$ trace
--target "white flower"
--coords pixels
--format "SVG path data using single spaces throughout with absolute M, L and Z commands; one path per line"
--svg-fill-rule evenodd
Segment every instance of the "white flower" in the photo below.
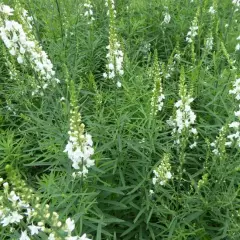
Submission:
M 30 239 L 27 234 L 27 233 L 26 229 L 24 232 L 22 232 L 19 240 L 30 240 Z
M 232 0 L 232 3 L 238 7 L 240 6 L 240 0 Z
M 117 87 L 120 88 L 121 88 L 122 85 L 120 81 L 117 81 Z
M 86 234 L 84 234 L 78 239 L 81 240 L 92 240 L 90 239 L 89 237 L 88 239 Z
M 154 192 L 151 188 L 149 191 L 149 195 L 151 196 L 155 193 Z
M 236 117 L 240 117 L 240 110 L 235 112 L 234 113 Z
M 110 3 L 110 7 L 108 4 L 108 0 L 105 0 L 105 6 L 112 9 L 113 10 L 113 14 L 114 18 L 116 17 L 116 13 L 114 0 L 111 0 Z M 107 12 L 107 15 L 109 15 L 109 9 Z
M 114 70 L 114 65 L 111 63 L 109 63 L 108 68 L 110 70 Z
M 108 77 L 107 73 L 103 73 L 103 77 L 106 78 Z
M 174 106 L 178 108 L 182 106 L 183 105 L 182 100 L 177 101 L 174 105 Z
M 197 36 L 198 32 L 197 33 L 198 28 L 197 23 L 197 19 L 195 18 L 192 23 L 192 27 L 191 25 L 189 32 L 187 34 L 186 40 L 188 43 L 192 43 L 195 36 Z
M 163 181 L 163 180 L 159 182 L 161 186 L 162 185 L 165 185 L 166 183 L 166 181 Z
M 124 70 L 122 69 L 119 70 L 119 75 L 123 76 L 122 75 L 124 74 Z
M 235 48 L 235 51 L 239 51 L 240 49 L 240 43 L 238 43 Z
M 33 225 L 28 226 L 29 230 L 30 228 L 31 234 L 32 235 L 40 233 L 39 232 L 40 229 L 41 231 L 41 227 L 37 226 L 36 226 L 32 224 Z
M 69 234 L 74 230 L 75 226 L 74 220 L 71 220 L 71 218 L 67 218 L 66 221 L 66 230 Z
M 15 48 L 11 48 L 10 51 L 9 51 L 12 56 L 15 56 L 16 55 L 16 51 Z
M 231 146 L 232 144 L 232 142 L 227 142 L 226 141 L 225 146 Z
M 34 210 L 35 209 L 27 208 L 27 212 L 24 214 L 28 216 L 28 220 L 29 219 L 33 216 Z
M 93 6 L 91 4 L 90 0 L 86 0 L 86 3 L 83 4 L 84 8 L 85 6 L 85 11 L 84 15 L 87 19 L 88 20 L 88 24 L 92 24 L 92 23 L 95 19 L 93 16 Z
M 191 150 L 192 149 L 197 146 L 197 143 L 195 141 L 194 143 L 190 145 Z
M 79 237 L 77 236 L 69 236 L 65 237 L 65 240 L 79 240 Z
M 110 70 L 109 74 L 108 78 L 109 76 L 109 79 L 112 79 L 116 76 L 114 71 L 111 72 Z
M 238 128 L 240 126 L 240 122 L 231 122 L 233 123 L 229 124 L 229 127 L 232 128 Z
M 48 240 L 55 240 L 55 236 L 54 233 L 51 233 L 48 238 Z
M 5 14 L 9 16 L 13 15 L 14 10 L 7 5 L 0 5 L 0 12 L 3 12 L 1 13 Z
M 219 153 L 218 149 L 214 149 L 212 152 L 216 155 L 220 154 Z
M 18 223 L 22 220 L 20 219 L 23 219 L 23 216 L 21 215 L 16 211 L 14 211 L 13 213 L 12 211 L 11 219 L 11 223 Z
M 206 44 L 206 49 L 209 51 L 211 51 L 213 47 L 213 37 L 208 37 L 206 40 L 205 46 Z
M 106 56 L 107 60 L 107 64 L 106 65 L 107 72 L 103 73 L 103 76 L 104 78 L 113 79 L 117 76 L 121 76 L 124 74 L 123 65 L 124 58 L 123 57 L 123 51 L 121 50 L 121 46 L 119 42 L 117 40 L 117 35 L 114 33 L 110 32 L 109 40 L 109 44 L 106 48 L 108 49 L 108 52 Z M 120 84 L 121 83 L 120 81 L 116 81 L 117 87 L 121 87 Z
M 90 146 L 93 146 L 92 136 L 91 135 L 86 133 L 85 137 L 86 139 L 86 144 Z
M 169 23 L 171 19 L 171 17 L 169 13 L 165 13 L 164 17 L 164 21 L 162 21 L 166 24 L 170 24 Z
M 175 114 L 175 119 L 171 116 L 167 123 L 170 127 L 173 127 L 172 131 L 172 135 L 177 137 L 177 138 L 174 142 L 175 144 L 179 144 L 181 143 L 180 138 L 181 138 L 181 134 L 186 133 L 195 135 L 194 136 L 195 139 L 197 134 L 197 131 L 196 129 L 191 126 L 195 124 L 196 116 L 196 115 L 192 110 L 190 105 L 193 101 L 194 99 L 188 95 L 186 96 L 181 96 L 181 99 L 177 101 L 174 105 L 176 107 Z M 194 147 L 195 143 L 194 145 L 191 145 L 191 147 Z
M 46 83 L 41 87 L 44 89 L 46 89 L 48 86 L 48 84 Z
M 21 64 L 24 62 L 23 59 L 23 58 L 20 54 L 17 58 L 18 63 Z
M 197 129 L 196 128 L 192 128 L 191 131 L 193 134 L 197 134 Z
M 171 172 L 168 171 L 165 176 L 166 176 L 167 179 L 171 179 L 172 177 L 172 176 Z
M 209 13 L 214 14 L 215 14 L 216 11 L 215 10 L 213 6 L 212 5 L 209 9 Z
M 165 97 L 162 93 L 158 98 L 158 111 L 161 111 L 163 107 L 163 101 L 165 98 Z
M 25 64 L 29 63 L 28 65 L 32 70 L 36 72 L 40 79 L 37 82 L 38 86 L 40 82 L 40 87 L 45 86 L 46 82 L 52 81 L 55 82 L 59 82 L 59 80 L 55 78 L 55 71 L 53 71 L 53 66 L 46 53 L 44 52 L 32 33 L 31 32 L 32 25 L 31 24 L 32 18 L 28 16 L 28 12 L 22 8 L 22 15 L 19 16 L 24 24 L 24 29 L 23 25 L 13 20 L 4 20 L 3 24 L 0 28 L 0 37 L 12 56 L 16 56 L 17 62 L 20 64 Z M 30 62 L 24 62 L 25 56 Z M 40 89 L 36 89 L 33 93 L 38 93 Z M 6 11 L 10 11 L 8 7 L 4 7 Z M 0 5 L 0 12 L 3 8 L 3 5 Z M 29 28 L 28 30 L 27 25 Z
M 163 158 L 159 166 L 157 167 L 153 170 L 154 178 L 153 176 L 152 181 L 153 185 L 157 185 L 155 184 L 158 183 L 161 185 L 165 185 L 166 184 L 168 180 L 172 178 L 172 175 L 170 171 L 171 170 L 171 166 L 169 162 L 169 156 L 168 154 L 164 154 Z
M 8 201 L 9 200 L 14 203 L 19 200 L 19 196 L 16 195 L 14 191 L 11 191 L 9 195 Z
M 4 227 L 9 225 L 10 224 L 12 219 L 11 215 L 7 216 L 5 216 L 1 222 L 2 226 Z
M 19 201 L 17 205 L 18 207 L 23 208 L 27 208 L 27 211 L 30 206 L 29 204 L 23 201 L 22 202 L 19 198 Z

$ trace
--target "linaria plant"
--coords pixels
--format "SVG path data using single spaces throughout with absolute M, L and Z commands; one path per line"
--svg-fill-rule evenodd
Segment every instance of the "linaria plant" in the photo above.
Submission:
M 94 161 L 95 160 L 91 159 L 94 152 L 93 145 L 92 136 L 85 132 L 85 126 L 82 122 L 78 104 L 75 96 L 75 92 L 74 87 L 72 87 L 71 96 L 70 122 L 69 139 L 64 151 L 68 154 L 68 158 L 72 161 L 72 166 L 75 170 L 72 175 L 74 177 L 85 177 L 87 174 L 90 167 L 94 165 Z
M 181 69 L 179 85 L 179 95 L 180 99 L 174 105 L 174 115 L 170 117 L 167 123 L 172 129 L 171 133 L 174 139 L 174 145 L 176 148 L 179 159 L 178 171 L 179 175 L 178 176 L 179 184 L 182 179 L 184 170 L 183 166 L 185 165 L 186 151 L 188 145 L 191 150 L 192 149 L 197 147 L 197 138 L 198 132 L 195 127 L 196 115 L 191 108 L 191 104 L 194 100 L 192 96 L 188 92 L 188 90 L 185 81 L 185 74 L 183 66 Z
M 198 27 L 199 29 L 198 24 L 198 20 L 196 16 L 192 22 L 192 24 L 188 32 L 186 37 L 186 41 L 189 43 L 192 43 L 194 39 L 198 34 Z
M 105 0 L 105 5 L 108 9 L 107 11 L 107 15 L 111 17 L 109 18 L 114 18 L 112 19 L 110 19 L 110 21 L 114 19 L 115 18 L 116 18 L 116 17 L 115 1 L 114 0 Z
M 233 89 L 230 90 L 229 93 L 234 95 L 235 99 L 236 102 L 238 106 L 237 111 L 234 111 L 235 119 L 237 119 L 229 124 L 229 128 L 230 128 L 232 133 L 227 136 L 227 138 L 230 140 L 226 143 L 229 147 L 230 146 L 234 143 L 236 143 L 236 147 L 240 147 L 240 78 L 237 78 L 233 84 Z
M 153 185 L 157 188 L 157 185 L 162 185 L 162 186 L 166 185 L 167 182 L 171 179 L 172 179 L 171 167 L 169 154 L 164 154 L 164 155 L 159 165 L 160 166 L 155 167 L 155 169 L 153 171 L 154 177 L 153 175 L 152 181 Z
M 206 37 L 205 44 L 205 50 L 208 52 L 212 51 L 213 47 L 213 40 L 214 40 L 212 35 L 211 32 L 207 38 Z
M 213 5 L 209 8 L 208 12 L 211 18 L 211 20 L 208 27 L 209 31 L 205 40 L 205 54 L 204 58 L 208 54 L 213 50 L 214 42 L 213 31 L 214 25 L 217 20 L 217 10 L 216 10 L 218 6 L 216 1 L 213 1 Z
M 84 6 L 85 10 L 84 8 L 85 13 L 84 11 L 84 16 L 87 18 L 88 22 L 88 24 L 92 24 L 95 19 L 93 15 L 93 6 L 90 0 L 86 0 L 83 6 Z
M 168 11 L 168 8 L 166 8 L 166 11 L 164 13 L 164 18 L 163 23 L 165 24 L 169 24 L 171 20 L 171 16 Z
M 211 143 L 211 147 L 213 148 L 212 150 L 213 154 L 219 156 L 220 159 L 223 159 L 225 155 L 226 151 L 226 146 L 229 146 L 229 142 L 225 142 L 227 141 L 226 136 L 227 130 L 228 130 L 226 126 L 225 126 L 221 128 L 219 134 L 214 142 Z
M 153 78 L 154 83 L 154 87 L 152 93 L 153 91 L 151 102 L 151 115 L 153 116 L 157 114 L 157 112 L 162 110 L 163 106 L 163 102 L 165 98 L 164 94 L 163 93 L 161 76 L 160 75 L 160 69 L 158 59 L 158 55 L 156 49 L 154 55 L 154 60 L 153 65 L 150 70 L 150 76 L 152 80 Z
M 123 56 L 123 52 L 121 48 L 121 45 L 118 39 L 116 29 L 116 24 L 115 20 L 116 16 L 116 12 L 115 7 L 114 0 L 106 0 L 106 6 L 108 7 L 109 25 L 109 45 L 105 48 L 107 48 L 108 52 L 106 56 L 107 60 L 107 63 L 106 68 L 107 72 L 104 73 L 103 76 L 105 78 L 111 79 L 115 81 L 118 88 L 119 86 L 119 89 L 122 85 L 121 81 L 121 77 L 124 73 L 123 66 L 123 61 L 124 57 Z
M 41 203 L 41 198 L 20 178 L 19 174 L 8 165 L 6 169 L 8 175 L 7 179 L 0 178 L 0 184 L 3 189 L 0 193 L 0 200 L 1 204 L 0 211 L 0 223 L 2 227 L 2 233 L 11 233 L 10 237 L 13 239 L 17 238 L 21 240 L 39 239 L 58 240 L 58 239 L 73 240 L 90 240 L 85 234 L 82 236 L 71 236 L 75 228 L 75 222 L 70 218 L 66 219 L 65 223 L 60 220 L 59 214 L 51 210 L 51 207 L 47 204 Z
M 196 115 L 192 109 L 191 104 L 194 100 L 194 99 L 188 92 L 185 81 L 185 77 L 184 68 L 182 68 L 181 71 L 179 87 L 179 95 L 180 99 L 174 104 L 174 115 L 170 117 L 171 118 L 167 121 L 168 125 L 172 127 L 172 136 L 174 136 L 175 140 L 174 139 L 174 144 L 181 146 L 185 146 L 182 148 L 185 148 L 188 144 L 189 138 L 192 137 L 193 141 L 190 145 L 189 147 L 192 148 L 196 147 L 197 143 L 196 141 L 198 132 L 196 128 L 195 127 Z
M 233 75 L 235 79 L 235 81 L 233 83 L 232 89 L 229 90 L 229 94 L 232 95 L 234 95 L 235 104 L 237 107 L 234 112 L 233 110 L 232 114 L 234 118 L 234 122 L 233 120 L 229 125 L 229 129 L 230 133 L 227 135 L 227 139 L 228 139 L 225 144 L 225 145 L 229 147 L 234 145 L 233 144 L 235 144 L 235 146 L 239 148 L 240 146 L 240 78 L 237 77 L 236 73 L 237 67 L 235 66 L 236 60 L 233 60 L 227 51 L 227 50 L 222 41 L 221 44 L 222 50 L 227 60 L 230 67 L 231 72 Z
M 166 65 L 163 63 L 162 65 L 161 74 L 164 79 L 169 80 L 173 75 L 176 70 L 178 64 L 181 59 L 181 55 L 179 51 L 176 49 L 178 48 L 174 49 L 168 60 L 168 61 Z
M 32 31 L 32 17 L 28 15 L 28 11 L 23 8 L 18 3 L 17 10 L 15 10 L 6 5 L 0 4 L 0 37 L 8 50 L 10 55 L 14 56 L 19 64 L 25 66 L 30 66 L 38 79 L 38 81 L 32 82 L 30 83 L 33 88 L 32 95 L 39 94 L 43 94 L 43 90 L 47 88 L 50 83 L 59 83 L 59 80 L 55 76 L 55 72 L 53 69 L 53 65 L 48 57 L 46 53 L 42 48 L 36 39 Z M 15 13 L 15 17 L 19 17 L 19 22 L 11 19 Z

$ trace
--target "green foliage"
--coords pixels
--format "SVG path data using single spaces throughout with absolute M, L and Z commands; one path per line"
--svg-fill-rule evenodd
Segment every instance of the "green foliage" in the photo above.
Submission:
M 19 171 L 29 186 L 33 189 L 60 214 L 61 218 L 74 217 L 77 233 L 86 233 L 95 240 L 137 239 L 142 240 L 156 239 L 177 240 L 240 240 L 240 187 L 240 158 L 239 149 L 225 147 L 227 133 L 218 133 L 222 126 L 227 126 L 234 118 L 234 112 L 239 105 L 228 92 L 239 73 L 239 51 L 235 51 L 236 39 L 240 33 L 238 21 L 240 14 L 229 0 L 173 0 L 155 1 L 135 0 L 128 1 L 120 0 L 116 1 L 115 8 L 117 12 L 114 29 L 123 48 L 124 56 L 124 75 L 122 79 L 122 88 L 116 89 L 115 84 L 102 76 L 105 70 L 108 39 L 109 20 L 104 0 L 92 1 L 95 19 L 91 25 L 87 23 L 83 9 L 84 0 L 44 0 L 38 1 L 8 0 L 4 3 L 14 7 L 17 1 L 34 17 L 34 34 L 51 60 L 61 83 L 46 89 L 43 96 L 31 96 L 31 76 L 27 68 L 20 68 L 14 57 L 8 54 L 8 50 L 0 41 L 0 176 L 6 176 L 5 166 L 9 164 Z M 95 166 L 89 169 L 87 177 L 83 179 L 73 179 L 71 163 L 64 150 L 68 137 L 70 110 L 71 81 L 74 81 L 75 90 L 74 97 L 86 130 L 93 137 Z M 174 138 L 166 122 L 174 112 L 174 103 L 179 100 L 179 95 L 190 95 L 195 99 L 191 106 L 197 116 L 196 125 L 198 132 L 197 147 L 193 149 L 185 146 L 178 148 L 174 143 Z M 155 84 L 148 71 L 152 63 L 153 55 L 154 60 L 157 77 L 161 77 L 161 84 L 165 97 L 163 109 L 154 118 L 150 117 L 152 92 Z M 152 183 L 153 171 L 161 164 L 161 160 L 165 154 L 169 156 L 173 178 L 163 186 L 154 187 Z M 198 25 L 197 35 L 192 43 L 187 43 L 186 36 L 195 17 Z M 220 156 L 213 154 L 210 144 L 217 139 L 221 142 Z M 206 39 L 209 35 L 213 37 L 213 50 L 206 51 Z M 17 79 L 10 79 L 8 60 L 17 72 Z M 172 18 L 168 24 L 164 23 L 164 14 L 167 10 Z M 1 226 L 0 231 L 1 239 L 8 239 L 5 231 Z M 216 11 L 213 16 L 208 12 L 211 5 Z

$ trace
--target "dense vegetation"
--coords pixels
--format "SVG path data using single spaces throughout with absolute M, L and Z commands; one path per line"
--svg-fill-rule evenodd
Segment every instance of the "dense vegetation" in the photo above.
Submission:
M 151 239 L 192 240 L 240 240 L 240 234 L 240 86 L 239 70 L 240 56 L 240 0 L 115 0 L 6 0 L 0 6 L 0 222 L 0 239 L 27 239 L 109 240 L 147 240 Z

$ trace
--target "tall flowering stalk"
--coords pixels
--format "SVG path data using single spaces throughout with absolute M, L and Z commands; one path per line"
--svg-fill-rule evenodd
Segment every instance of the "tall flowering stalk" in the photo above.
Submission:
M 109 25 L 109 45 L 105 48 L 107 48 L 108 52 L 106 56 L 107 60 L 106 69 L 107 70 L 103 75 L 104 78 L 112 79 L 116 82 L 117 86 L 117 87 L 121 87 L 122 85 L 120 78 L 124 73 L 123 66 L 123 52 L 121 49 L 121 44 L 119 43 L 116 31 L 115 23 L 116 13 L 114 2 L 114 0 L 106 0 L 106 5 L 108 8 L 108 13 L 110 22 Z
M 226 146 L 230 147 L 234 145 L 235 144 L 239 149 L 240 147 L 240 78 L 237 78 L 236 72 L 237 70 L 237 68 L 235 64 L 236 62 L 235 60 L 231 58 L 223 42 L 221 42 L 221 47 L 222 51 L 225 56 L 230 67 L 231 72 L 232 72 L 235 77 L 235 81 L 233 83 L 232 89 L 228 93 L 234 95 L 235 100 L 235 104 L 237 104 L 237 108 L 234 112 L 233 114 L 235 119 L 229 125 L 229 129 L 230 133 L 225 135 L 227 135 L 227 140 L 225 144 Z
M 93 15 L 93 6 L 90 0 L 86 0 L 83 6 L 84 6 L 84 11 L 85 9 L 84 15 L 88 20 L 88 24 L 92 24 L 95 19 Z
M 240 7 L 240 0 L 232 0 L 233 5 L 237 6 L 235 7 Z
M 213 48 L 213 40 L 214 40 L 211 32 L 207 38 L 206 37 L 205 44 L 205 48 L 207 52 L 210 52 Z
M 89 133 L 85 133 L 85 126 L 81 121 L 81 117 L 75 96 L 75 93 L 73 89 L 72 94 L 70 117 L 70 129 L 68 133 L 69 135 L 69 139 L 64 151 L 65 152 L 67 153 L 69 158 L 72 162 L 72 167 L 76 170 L 73 174 L 72 173 L 73 177 L 86 176 L 88 172 L 88 168 L 89 168 L 94 165 L 94 160 L 90 159 L 94 153 L 92 137 Z
M 229 128 L 231 129 L 231 134 L 230 134 L 227 136 L 228 140 L 226 143 L 227 146 L 230 146 L 236 143 L 237 147 L 240 148 L 240 78 L 237 78 L 233 84 L 233 89 L 231 89 L 229 93 L 234 95 L 236 101 L 238 105 L 237 111 L 234 111 L 235 119 L 235 121 L 234 121 L 229 124 Z
M 10 55 L 14 56 L 19 64 L 27 67 L 30 66 L 39 80 L 31 83 L 34 89 L 32 94 L 42 93 L 42 90 L 47 88 L 50 83 L 59 83 L 59 80 L 55 76 L 55 72 L 53 69 L 53 65 L 47 55 L 38 42 L 32 32 L 32 17 L 28 15 L 28 11 L 24 9 L 18 4 L 16 11 L 8 6 L 1 4 L 0 7 L 0 36 Z M 14 14 L 15 13 L 16 17 L 19 17 L 19 22 L 10 19 Z
M 168 60 L 168 61 L 166 65 L 162 64 L 161 74 L 164 79 L 170 79 L 176 70 L 176 66 L 179 62 L 181 60 L 181 56 L 179 50 L 178 52 L 178 47 L 176 47 L 173 51 Z
M 165 98 L 164 94 L 163 93 L 162 84 L 161 80 L 160 69 L 158 59 L 158 55 L 156 50 L 155 49 L 154 58 L 154 62 L 152 67 L 150 70 L 150 75 L 154 81 L 154 86 L 153 93 L 151 101 L 151 115 L 156 115 L 158 111 L 161 111 L 163 106 L 163 101 Z
M 195 114 L 191 108 L 191 104 L 194 100 L 188 92 L 185 82 L 185 75 L 184 68 L 182 67 L 180 75 L 179 91 L 179 95 L 180 99 L 174 104 L 174 115 L 170 117 L 170 118 L 167 122 L 172 129 L 172 134 L 174 138 L 174 144 L 176 145 L 176 149 L 179 157 L 178 175 L 179 185 L 178 187 L 180 188 L 180 183 L 183 177 L 184 170 L 183 165 L 184 167 L 186 153 L 185 152 L 188 145 L 191 149 L 197 146 L 197 142 L 196 141 L 198 132 L 196 128 L 194 127 L 196 118 Z M 190 140 L 191 144 L 189 145 Z
M 186 41 L 189 43 L 191 43 L 195 40 L 194 39 L 198 34 L 198 22 L 197 17 L 195 17 L 189 30 L 186 37 Z
M 185 83 L 185 75 L 183 67 L 181 70 L 180 80 L 179 91 L 179 96 L 180 98 L 175 104 L 174 116 L 171 116 L 169 120 L 166 122 L 173 128 L 172 133 L 172 135 L 176 137 L 174 143 L 181 146 L 185 146 L 188 140 L 192 135 L 194 142 L 190 145 L 190 149 L 196 147 L 197 130 L 194 126 L 196 118 L 195 114 L 191 108 L 191 103 L 192 103 L 194 99 L 188 93 Z
M 226 150 L 226 146 L 228 145 L 226 137 L 227 133 L 227 129 L 228 130 L 226 126 L 225 126 L 220 129 L 219 136 L 217 136 L 215 141 L 210 144 L 210 145 L 213 149 L 212 152 L 216 155 L 220 157 L 220 159 L 223 159 L 225 156 Z
M 196 61 L 195 44 L 195 39 L 198 34 L 199 27 L 198 24 L 198 18 L 200 10 L 200 8 L 198 8 L 198 9 L 195 16 L 193 22 L 192 20 L 192 25 L 191 25 L 187 34 L 186 39 L 187 43 L 190 44 L 191 50 L 191 57 L 192 63 L 194 66 Z
M 239 42 L 236 44 L 235 51 L 239 51 L 240 49 L 240 36 L 239 36 L 235 39 Z
M 222 41 L 221 43 L 221 49 L 231 69 L 230 69 L 235 75 L 235 73 L 237 69 L 236 65 L 234 64 L 236 64 L 236 60 L 231 58 L 231 57 L 226 48 L 224 43 Z
M 154 177 L 152 178 L 152 182 L 155 187 L 157 187 L 159 183 L 159 185 L 166 185 L 167 182 L 171 179 L 172 179 L 171 166 L 170 162 L 170 158 L 169 154 L 164 154 L 164 155 L 159 166 L 156 167 L 153 171 Z
M 165 11 L 163 15 L 164 15 L 164 19 L 162 23 L 162 24 L 166 24 L 166 25 L 170 23 L 171 19 L 171 15 L 169 13 L 168 7 L 164 7 L 165 9 Z
M 205 54 L 209 54 L 212 50 L 214 45 L 214 39 L 213 34 L 214 30 L 213 29 L 214 25 L 218 20 L 217 12 L 218 6 L 218 2 L 215 0 L 213 0 L 212 7 L 211 5 L 208 11 L 209 17 L 210 15 L 211 20 L 208 27 L 209 31 L 205 40 Z
M 70 218 L 66 219 L 65 223 L 60 220 L 58 213 L 50 210 L 50 206 L 42 203 L 40 197 L 30 188 L 26 184 L 14 170 L 9 166 L 6 167 L 8 176 L 7 180 L 0 177 L 0 218 L 1 232 L 8 228 L 8 232 L 12 234 L 10 239 L 16 239 L 16 235 L 21 240 L 39 239 L 54 240 L 62 239 L 69 240 L 90 240 L 85 234 L 82 236 L 72 236 L 72 233 L 75 228 L 75 222 Z

